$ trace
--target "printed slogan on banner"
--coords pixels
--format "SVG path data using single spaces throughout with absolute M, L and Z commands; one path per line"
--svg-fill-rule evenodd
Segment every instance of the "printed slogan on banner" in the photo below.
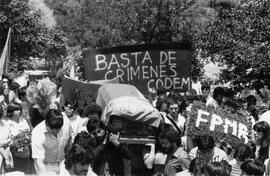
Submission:
M 120 83 L 133 84 L 141 91 L 145 93 L 150 88 L 155 88 L 157 89 L 162 87 L 168 90 L 176 90 L 185 91 L 189 89 L 191 81 L 190 79 L 191 71 L 191 59 L 192 53 L 190 45 L 186 44 L 175 43 L 173 44 L 166 44 L 144 45 L 128 46 L 103 49 L 91 49 L 83 51 L 85 78 L 90 81 L 103 79 L 108 80 L 113 79 L 118 76 Z

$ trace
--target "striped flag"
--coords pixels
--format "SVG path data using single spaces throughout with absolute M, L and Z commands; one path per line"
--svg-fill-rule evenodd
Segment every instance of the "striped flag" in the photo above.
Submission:
M 1 55 L 0 62 L 0 80 L 3 74 L 7 74 L 8 72 L 8 68 L 10 56 L 11 44 L 11 28 L 9 28 L 7 39 L 3 50 Z

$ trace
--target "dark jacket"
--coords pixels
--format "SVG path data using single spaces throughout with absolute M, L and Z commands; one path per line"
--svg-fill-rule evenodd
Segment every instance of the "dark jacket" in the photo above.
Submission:
M 114 145 L 110 143 L 106 144 L 107 145 L 102 144 L 95 148 L 94 151 L 94 152 L 96 156 L 93 165 L 93 170 L 97 175 L 101 175 L 99 174 L 103 173 L 104 169 L 103 167 L 106 162 L 108 163 L 110 175 L 123 176 L 125 175 L 124 170 L 124 163 L 123 159 L 127 159 L 130 160 L 131 158 L 128 148 L 125 144 L 121 144 L 117 147 Z

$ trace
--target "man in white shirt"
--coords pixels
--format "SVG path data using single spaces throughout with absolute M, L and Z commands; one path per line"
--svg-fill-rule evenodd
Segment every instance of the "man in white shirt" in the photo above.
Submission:
M 40 123 L 33 129 L 32 134 L 32 157 L 34 160 L 35 169 L 38 175 L 60 175 L 60 163 L 64 160 L 65 152 L 69 150 L 71 143 L 72 128 L 67 118 L 64 118 L 60 111 L 57 109 L 50 109 L 46 115 L 45 120 Z
M 177 101 L 173 99 L 170 99 L 168 102 L 168 108 L 167 112 L 168 110 L 168 114 L 164 119 L 165 123 L 172 125 L 177 131 L 177 128 L 178 127 L 181 131 L 183 134 L 184 130 L 184 126 L 186 121 L 185 117 L 180 114 L 179 113 L 179 106 Z M 172 121 L 174 121 L 177 126 L 174 125 Z
M 211 136 L 207 135 L 201 135 L 203 136 L 199 136 L 199 137 L 196 143 L 197 143 L 197 147 L 193 148 L 189 153 L 189 156 L 191 160 L 198 157 L 205 159 L 206 161 L 213 162 L 221 162 L 222 160 L 226 160 L 227 162 L 227 157 L 226 153 L 222 150 L 216 147 L 215 146 L 215 142 L 213 138 Z

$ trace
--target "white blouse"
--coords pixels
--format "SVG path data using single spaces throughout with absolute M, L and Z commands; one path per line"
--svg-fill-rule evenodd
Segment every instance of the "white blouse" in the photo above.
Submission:
M 28 130 L 30 131 L 30 128 L 26 120 L 22 118 L 19 118 L 19 122 L 17 122 L 11 119 L 8 120 L 9 128 L 11 136 L 12 137 L 16 136 L 23 131 Z

